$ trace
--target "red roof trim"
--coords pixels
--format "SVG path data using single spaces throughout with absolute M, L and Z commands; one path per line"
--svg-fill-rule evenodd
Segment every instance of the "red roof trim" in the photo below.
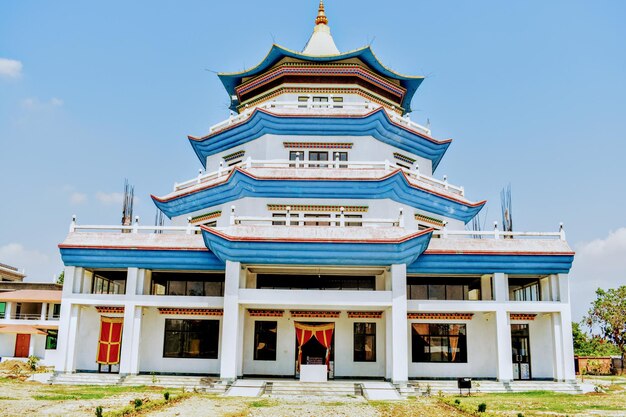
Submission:
M 86 245 L 76 244 L 59 244 L 58 247 L 60 249 L 83 248 L 90 249 L 98 249 L 113 250 L 117 249 L 130 250 L 164 251 L 210 251 L 206 248 L 196 248 L 174 247 L 167 247 L 145 246 L 130 246 L 108 245 L 92 245 L 84 244 Z
M 558 256 L 571 256 L 575 255 L 575 252 L 556 252 L 534 251 L 511 251 L 507 252 L 497 251 L 487 251 L 473 250 L 469 251 L 457 250 L 447 250 L 427 249 L 423 254 L 442 255 L 511 255 L 511 254 L 518 255 L 522 255 L 535 256 L 539 255 Z

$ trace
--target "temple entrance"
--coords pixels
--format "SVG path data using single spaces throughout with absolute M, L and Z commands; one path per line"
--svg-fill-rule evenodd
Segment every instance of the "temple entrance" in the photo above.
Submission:
M 516 380 L 529 380 L 532 378 L 531 374 L 530 351 L 529 333 L 528 324 L 512 324 L 511 327 L 512 349 L 513 377 Z
M 317 365 L 326 367 L 328 378 L 331 379 L 334 377 L 334 323 L 309 323 L 295 322 L 294 325 L 296 329 L 296 367 L 295 376 L 299 379 L 301 365 Z
M 15 353 L 14 357 L 21 358 L 25 358 L 29 356 L 29 352 L 31 335 L 29 334 L 16 334 Z
M 119 369 L 121 349 L 121 343 L 123 327 L 123 318 L 106 317 L 102 315 L 101 319 L 98 348 L 96 358 L 96 362 L 98 365 L 98 372 L 103 373 L 119 373 Z

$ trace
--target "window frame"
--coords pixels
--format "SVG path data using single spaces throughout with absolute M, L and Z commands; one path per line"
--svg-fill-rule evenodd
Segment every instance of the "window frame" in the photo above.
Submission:
M 467 334 L 467 323 L 411 323 L 411 363 L 448 363 L 453 364 L 464 363 L 468 363 Z M 433 346 L 441 348 L 445 345 L 448 349 L 445 355 L 440 351 L 441 358 L 448 358 L 448 360 L 433 360 L 432 344 L 432 340 L 436 340 L 440 343 Z M 450 340 L 454 338 L 458 339 L 456 347 L 460 350 L 457 354 L 459 359 L 453 361 Z M 415 329 L 414 324 L 424 325 L 428 326 L 428 334 L 421 334 Z M 428 352 L 421 352 L 415 348 L 420 345 L 420 341 L 420 337 L 424 347 L 428 346 Z M 459 326 L 458 335 L 450 335 L 450 330 L 451 326 Z M 441 330 L 443 326 L 447 326 L 446 335 L 434 330 L 436 325 Z M 427 346 L 425 342 L 428 342 Z
M 278 322 L 270 320 L 256 320 L 254 324 L 254 342 L 253 346 L 254 350 L 253 355 L 253 360 L 258 361 L 277 361 L 277 344 Z M 268 337 L 273 341 L 273 350 L 270 349 L 268 357 L 261 357 L 259 349 L 256 347 L 264 341 L 260 340 L 261 336 Z M 274 332 L 270 331 L 273 325 Z
M 58 344 L 58 330 L 54 329 L 48 329 L 47 332 L 45 343 L 45 350 L 57 350 Z M 49 347 L 49 346 L 53 345 L 53 347 Z
M 377 327 L 375 322 L 353 322 L 353 362 L 367 362 L 369 363 L 377 361 L 376 336 L 377 335 L 376 328 Z M 363 352 L 365 352 L 365 347 L 368 339 L 372 339 L 372 356 L 370 359 L 357 357 L 357 352 L 361 352 L 356 349 L 358 343 L 357 340 L 359 339 L 363 341 L 359 343 L 364 347 Z M 357 330 L 361 325 L 364 332 L 358 332 Z M 368 329 L 370 330 L 368 333 Z
M 219 359 L 220 326 L 221 326 L 220 320 L 208 319 L 190 319 L 166 318 L 164 323 L 163 350 L 162 357 L 169 359 Z M 211 337 L 215 336 L 215 341 L 211 341 L 212 350 L 205 356 L 199 355 L 197 356 L 185 355 L 185 348 L 188 344 L 189 340 L 182 337 L 193 333 L 201 333 L 204 338 L 205 342 Z M 168 333 L 179 333 L 179 343 L 178 356 L 166 353 L 166 343 L 168 339 Z M 207 328 L 202 331 L 194 330 L 189 330 L 189 322 L 207 322 Z M 180 321 L 181 325 L 179 330 L 168 330 L 168 322 Z M 214 331 L 214 335 L 209 332 Z M 199 339 L 201 344 L 203 339 Z M 183 329 L 184 325 L 188 328 Z

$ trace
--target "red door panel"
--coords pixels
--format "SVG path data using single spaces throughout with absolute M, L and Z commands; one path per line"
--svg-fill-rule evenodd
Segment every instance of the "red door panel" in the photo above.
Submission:
M 19 357 L 23 358 L 28 357 L 29 351 L 30 342 L 31 334 L 17 334 L 16 336 L 15 353 L 15 357 Z

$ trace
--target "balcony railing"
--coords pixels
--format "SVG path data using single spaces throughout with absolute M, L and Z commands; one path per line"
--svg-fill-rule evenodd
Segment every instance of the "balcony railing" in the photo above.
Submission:
M 247 107 L 239 114 L 235 115 L 233 114 L 227 119 L 210 127 L 210 134 L 212 134 L 236 124 L 244 121 L 251 115 L 254 108 L 257 107 L 270 110 L 280 110 L 281 113 L 294 114 L 310 114 L 312 110 L 321 114 L 364 114 L 376 109 L 383 107 L 388 115 L 394 122 L 418 133 L 429 136 L 431 135 L 431 130 L 427 127 L 421 125 L 410 120 L 409 116 L 402 117 L 396 111 L 395 107 L 388 108 L 379 104 L 370 102 L 334 102 L 332 96 L 327 96 L 328 102 L 313 102 L 311 97 L 307 102 L 291 101 L 275 101 L 267 102 L 255 107 Z
M 278 223 L 285 226 L 296 226 L 309 222 L 320 222 L 327 223 L 327 227 L 351 227 L 345 223 L 360 223 L 364 227 L 406 227 L 402 208 L 399 209 L 399 214 L 397 218 L 358 218 L 346 217 L 342 210 L 333 217 L 313 216 L 301 217 L 297 214 L 291 213 L 288 206 L 284 217 L 244 216 L 236 216 L 236 206 L 231 206 L 229 225 L 274 225 Z M 433 237 L 446 239 L 451 238 L 480 239 L 559 239 L 565 241 L 566 237 L 562 222 L 557 232 L 511 232 L 498 230 L 497 222 L 494 222 L 494 229 L 490 231 L 456 230 L 449 230 L 444 226 L 441 230 L 433 230 Z M 135 222 L 132 226 L 112 225 L 76 225 L 76 216 L 73 216 L 69 229 L 70 233 L 85 231 L 134 233 L 154 233 L 193 234 L 201 230 L 199 226 L 193 226 L 189 217 L 187 226 L 139 226 L 139 216 L 135 217 Z
M 217 171 L 203 174 L 201 170 L 196 178 L 180 183 L 175 183 L 174 187 L 174 191 L 180 191 L 227 175 L 238 166 L 246 169 L 255 168 L 264 168 L 279 169 L 283 168 L 308 169 L 376 169 L 388 171 L 392 171 L 400 169 L 410 178 L 423 182 L 437 189 L 444 190 L 457 195 L 464 196 L 464 187 L 449 184 L 446 176 L 441 180 L 420 173 L 418 165 L 414 165 L 414 169 L 408 169 L 387 160 L 381 161 L 301 161 L 297 158 L 294 160 L 280 159 L 272 160 L 253 160 L 250 157 L 246 160 L 228 167 L 224 167 L 222 162 Z

